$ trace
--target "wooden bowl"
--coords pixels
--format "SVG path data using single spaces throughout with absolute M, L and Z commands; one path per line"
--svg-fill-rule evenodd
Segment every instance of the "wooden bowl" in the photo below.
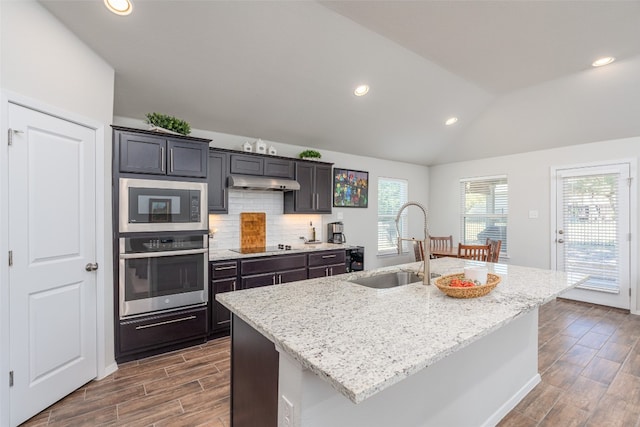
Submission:
M 453 278 L 464 279 L 464 273 L 458 273 L 439 277 L 440 278 L 435 279 L 435 284 L 442 292 L 451 297 L 456 298 L 474 298 L 486 295 L 494 289 L 501 280 L 500 276 L 492 273 L 488 273 L 486 284 L 472 287 L 450 287 L 449 284 Z

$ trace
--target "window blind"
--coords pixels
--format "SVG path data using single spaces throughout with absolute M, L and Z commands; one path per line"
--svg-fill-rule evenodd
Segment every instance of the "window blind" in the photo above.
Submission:
M 460 180 L 460 194 L 461 230 L 460 234 L 463 244 L 485 244 L 487 239 L 502 241 L 500 256 L 506 256 L 508 248 L 507 231 L 508 209 L 508 184 L 506 176 L 494 176 Z
M 408 181 L 401 179 L 387 178 L 379 177 L 378 183 L 378 255 L 388 255 L 397 253 L 397 234 L 395 220 L 400 207 L 408 201 Z M 400 220 L 399 225 L 401 237 L 406 238 L 408 227 L 407 210 L 405 209 Z M 407 242 L 403 243 L 403 252 L 407 252 Z

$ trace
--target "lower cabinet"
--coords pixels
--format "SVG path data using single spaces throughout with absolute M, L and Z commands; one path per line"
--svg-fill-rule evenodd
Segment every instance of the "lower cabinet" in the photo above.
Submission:
M 207 334 L 207 306 L 190 309 L 120 321 L 118 362 L 140 358 L 142 354 L 150 355 L 155 353 L 168 351 L 175 348 L 179 348 L 182 343 L 200 340 L 204 342 Z
M 209 328 L 210 336 L 216 337 L 229 334 L 232 315 L 229 310 L 215 300 L 216 294 L 238 290 L 274 285 L 308 279 L 336 275 L 346 272 L 346 253 L 344 249 L 305 253 L 298 253 L 286 255 L 280 255 L 210 262 L 210 302 L 209 307 L 210 311 Z
M 210 262 L 210 305 L 211 313 L 210 334 L 219 334 L 222 332 L 228 332 L 230 325 L 231 314 L 229 310 L 221 304 L 215 300 L 216 294 L 233 291 L 237 289 L 237 261 L 214 262 Z
M 272 257 L 263 257 L 252 259 L 240 260 L 241 289 L 245 289 L 278 284 L 307 279 L 307 267 L 305 254 L 296 254 L 292 255 L 283 255 Z
M 341 274 L 346 272 L 346 252 L 343 250 L 333 250 L 314 253 L 308 255 L 308 278 L 313 278 L 326 277 Z

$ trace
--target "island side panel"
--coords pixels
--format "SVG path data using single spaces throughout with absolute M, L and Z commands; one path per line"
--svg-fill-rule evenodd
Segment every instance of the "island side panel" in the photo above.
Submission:
M 236 427 L 277 427 L 278 409 L 278 375 L 279 355 L 275 348 L 274 344 L 234 314 L 232 320 L 231 345 L 231 426 Z
M 289 357 L 280 357 L 280 395 L 285 396 L 294 406 L 292 427 L 383 427 L 396 426 L 429 427 L 494 426 L 540 381 L 537 364 L 538 336 L 537 332 L 538 312 L 536 308 L 486 336 L 455 352 L 427 368 L 380 392 L 356 405 L 322 380 Z

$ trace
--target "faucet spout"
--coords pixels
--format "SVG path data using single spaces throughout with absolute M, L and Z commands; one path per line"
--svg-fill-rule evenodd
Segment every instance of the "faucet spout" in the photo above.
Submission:
M 396 217 L 395 222 L 398 237 L 397 248 L 399 255 L 402 251 L 402 240 L 413 240 L 411 239 L 402 239 L 399 228 L 399 222 L 403 211 L 409 206 L 416 206 L 421 209 L 424 216 L 424 233 L 423 250 L 424 252 L 422 264 L 423 284 L 426 285 L 430 285 L 430 278 L 431 278 L 429 261 L 430 257 L 430 246 L 428 228 L 427 224 L 428 220 L 428 215 L 427 210 L 421 203 L 410 201 L 401 206 Z

